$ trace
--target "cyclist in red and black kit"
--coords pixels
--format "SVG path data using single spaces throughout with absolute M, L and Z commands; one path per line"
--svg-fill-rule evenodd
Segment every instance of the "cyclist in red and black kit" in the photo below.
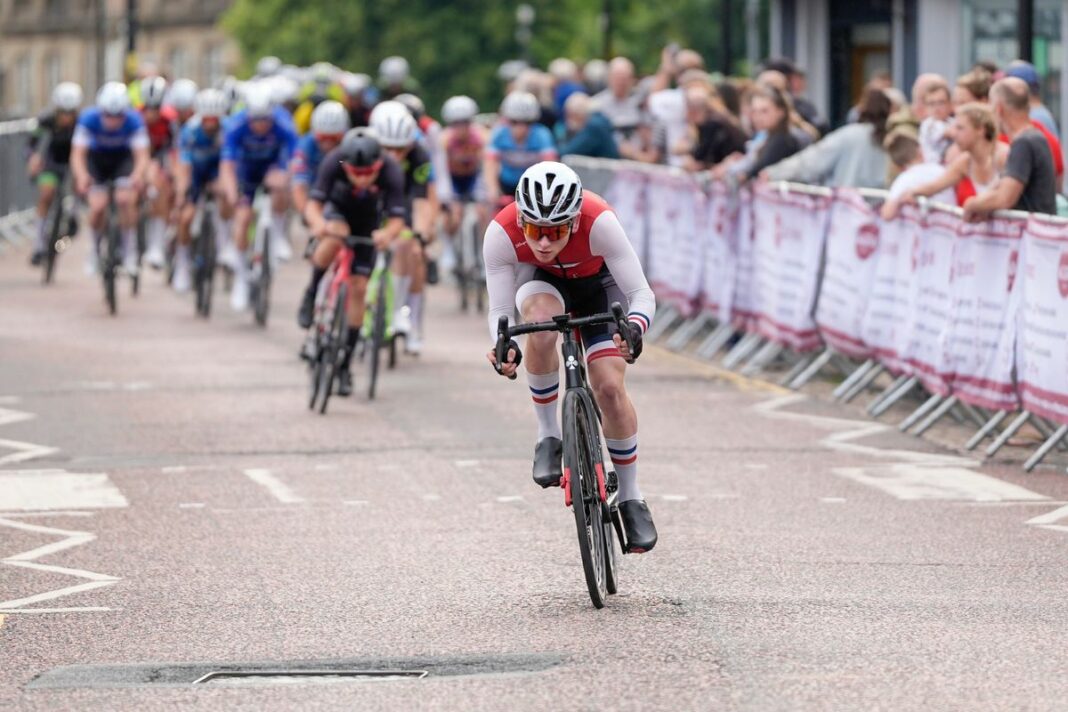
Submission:
M 172 160 L 171 152 L 174 146 L 178 130 L 178 115 L 172 107 L 163 105 L 168 87 L 166 80 L 158 76 L 142 79 L 140 95 L 143 103 L 140 109 L 149 138 L 152 161 L 149 167 L 147 194 L 151 204 L 151 212 L 147 223 L 145 260 L 157 270 L 165 263 L 165 249 L 166 229 L 173 202 L 173 182 L 170 175 Z
M 620 510 L 631 552 L 650 551 L 658 538 L 650 512 L 637 484 L 637 415 L 624 385 L 625 368 L 641 354 L 642 338 L 655 313 L 655 297 L 648 284 L 639 261 L 617 217 L 602 197 L 583 189 L 578 175 L 565 164 L 545 160 L 522 172 L 513 203 L 499 212 L 485 232 L 484 252 L 490 308 L 489 319 L 491 338 L 495 339 L 499 317 L 511 317 L 517 307 L 524 322 L 541 322 L 568 311 L 578 317 L 606 312 L 614 301 L 628 307 L 629 340 L 622 338 L 614 324 L 581 328 L 590 382 L 602 414 L 605 442 L 618 477 Z M 507 363 L 500 364 L 502 375 L 512 376 L 524 361 L 539 428 L 533 471 L 534 482 L 545 488 L 560 485 L 562 445 L 557 403 L 559 387 L 559 355 L 555 331 L 528 335 L 523 354 L 515 340 L 509 344 Z M 497 366 L 493 349 L 487 356 Z
M 375 249 L 387 249 L 405 227 L 405 178 L 399 163 L 383 151 L 374 133 L 365 128 L 354 128 L 346 133 L 339 147 L 324 156 L 319 169 L 315 185 L 310 192 L 304 214 L 310 231 L 318 240 L 312 258 L 312 278 L 304 297 L 305 303 L 312 304 L 320 282 L 348 236 L 371 237 L 376 247 L 355 245 L 349 285 L 348 322 L 350 327 L 339 378 L 338 395 L 347 396 L 352 393 L 351 360 L 357 344 L 364 316 L 364 302 L 369 278 L 375 263 Z

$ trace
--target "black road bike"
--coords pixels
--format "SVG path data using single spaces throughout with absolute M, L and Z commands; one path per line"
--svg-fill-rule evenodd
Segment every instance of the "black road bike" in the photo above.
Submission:
M 110 314 L 114 316 L 117 312 L 117 305 L 116 282 L 121 263 L 121 251 L 120 247 L 121 229 L 115 195 L 116 186 L 114 181 L 107 181 L 106 186 L 108 198 L 104 234 L 100 245 L 94 246 L 98 251 L 98 263 L 104 286 L 105 300 Z M 103 254 L 99 254 L 102 246 Z
M 595 608 L 604 608 L 608 594 L 616 594 L 618 586 L 613 530 L 619 538 L 621 550 L 627 554 L 628 548 L 617 502 L 618 482 L 615 471 L 605 471 L 600 424 L 601 415 L 588 382 L 584 351 L 577 330 L 586 326 L 615 323 L 631 348 L 624 310 L 619 302 L 611 304 L 611 312 L 576 318 L 566 314 L 555 316 L 551 321 L 509 326 L 507 317 L 500 317 L 495 355 L 498 366 L 506 361 L 509 341 L 515 336 L 538 332 L 557 331 L 563 335 L 561 350 L 566 374 L 562 419 L 563 465 L 563 486 L 566 505 L 573 509 L 583 568 L 590 597 Z
M 462 215 L 455 245 L 457 283 L 460 294 L 460 304 L 462 312 L 467 312 L 473 301 L 476 310 L 480 313 L 484 310 L 486 283 L 482 251 L 483 235 L 479 224 L 477 203 L 465 199 L 462 209 Z
M 53 281 L 55 265 L 57 257 L 68 249 L 73 238 L 77 231 L 77 222 L 72 208 L 68 207 L 66 197 L 66 186 L 68 179 L 67 173 L 62 173 L 59 178 L 55 193 L 46 218 L 46 232 L 47 238 L 43 260 L 43 284 L 49 284 Z
M 192 254 L 193 264 L 193 278 L 196 314 L 205 318 L 210 317 L 214 287 L 214 277 L 216 269 L 216 227 L 215 218 L 216 209 L 213 193 L 209 190 L 202 193 L 193 223 L 194 234 Z

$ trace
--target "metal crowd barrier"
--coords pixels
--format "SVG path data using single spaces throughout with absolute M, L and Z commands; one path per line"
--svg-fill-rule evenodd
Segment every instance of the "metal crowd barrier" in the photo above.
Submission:
M 35 118 L 0 122 L 0 253 L 12 245 L 31 237 L 34 208 L 36 200 L 34 186 L 26 176 L 25 170 L 27 154 L 26 145 L 31 132 L 37 127 Z
M 1040 416 L 1021 407 L 1014 409 L 978 407 L 953 392 L 937 393 L 926 391 L 922 377 L 908 371 L 895 373 L 891 363 L 876 356 L 860 359 L 841 353 L 825 341 L 819 349 L 800 354 L 734 319 L 700 310 L 687 314 L 669 300 L 662 310 L 659 304 L 656 320 L 646 337 L 673 351 L 688 351 L 700 359 L 719 360 L 721 366 L 749 376 L 769 376 L 772 369 L 782 373 L 779 384 L 797 391 L 829 368 L 836 370 L 842 379 L 833 390 L 832 399 L 846 404 L 866 393 L 872 395 L 865 412 L 877 419 L 908 397 L 919 397 L 919 404 L 898 425 L 899 430 L 921 436 L 947 415 L 961 424 L 974 426 L 975 431 L 963 446 L 969 452 L 991 438 L 985 453 L 991 458 L 1029 422 L 1045 439 L 1023 465 L 1030 472 L 1054 449 L 1068 453 L 1068 421 Z M 627 161 L 570 156 L 563 159 L 574 168 L 592 191 L 611 196 L 615 175 L 626 173 L 653 176 L 670 182 L 687 175 L 675 169 Z M 649 201 L 638 200 L 645 217 L 640 235 L 631 236 L 644 266 L 648 269 L 652 242 L 658 238 L 651 224 Z M 836 192 L 829 188 L 791 183 L 775 183 L 775 187 L 783 196 L 798 195 L 832 199 Z M 964 214 L 960 208 L 921 199 L 918 206 L 922 214 L 943 213 L 960 217 Z M 884 190 L 858 189 L 858 193 L 871 205 L 882 204 L 889 194 Z M 997 211 L 992 218 L 1021 221 L 1037 218 L 1025 212 Z M 1068 235 L 1068 220 L 1043 216 L 1039 221 Z M 1068 251 L 1063 259 L 1061 293 L 1068 299 Z M 688 177 L 707 191 L 711 184 L 707 175 L 695 174 Z M 827 254 L 821 254 L 818 279 L 822 280 Z M 736 193 L 737 185 L 727 187 Z

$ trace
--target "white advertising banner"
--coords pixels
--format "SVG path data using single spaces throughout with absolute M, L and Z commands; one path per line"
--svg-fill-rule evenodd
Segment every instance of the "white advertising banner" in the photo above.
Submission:
M 985 408 L 997 410 L 1015 410 L 1019 404 L 1013 377 L 1015 357 L 1016 319 L 1019 297 L 1016 275 L 1022 233 L 1026 225 L 1024 220 L 999 218 L 979 223 L 960 225 L 955 244 L 951 273 L 952 319 L 946 343 L 947 377 L 953 393 L 966 402 Z
M 703 267 L 701 297 L 702 308 L 719 321 L 729 320 L 732 310 L 735 276 L 737 232 L 736 226 L 738 207 L 737 200 L 723 183 L 714 183 L 709 186 L 707 193 L 703 254 Z
M 1020 282 L 1020 308 L 1018 312 L 1017 375 L 1019 394 L 1024 408 L 1036 414 L 1068 425 L 1068 227 L 1031 217 L 1025 230 L 1016 279 Z
M 909 296 L 912 285 L 912 264 L 913 246 L 918 239 L 920 230 L 920 215 L 913 206 L 905 206 L 896 220 L 880 224 L 878 249 L 874 256 L 875 263 L 861 326 L 861 341 L 879 361 L 895 374 L 913 374 L 913 369 L 904 358 L 908 337 L 907 319 L 909 308 Z
M 646 192 L 648 179 L 645 173 L 630 169 L 622 169 L 615 173 L 603 197 L 614 210 L 635 251 L 644 264 L 647 253 L 648 213 L 646 206 Z
M 813 316 L 819 285 L 820 266 L 831 198 L 785 193 L 765 184 L 755 189 L 753 212 L 753 272 L 752 287 L 757 331 L 766 338 L 799 352 L 805 352 L 816 348 L 822 343 Z
M 876 272 L 880 243 L 881 221 L 876 212 L 856 190 L 844 189 L 837 192 L 833 200 L 826 241 L 824 270 L 815 319 L 824 341 L 838 352 L 855 359 L 864 359 L 871 355 L 871 351 L 863 340 L 862 325 Z
M 650 175 L 646 196 L 650 235 L 647 276 L 659 302 L 671 303 L 685 315 L 692 315 L 701 290 L 702 244 L 701 234 L 706 222 L 704 193 L 692 177 L 684 174 L 658 174 Z
M 751 190 L 743 189 L 738 192 L 734 224 L 735 229 L 732 241 L 734 253 L 734 286 L 731 303 L 732 320 L 736 328 L 750 330 L 755 326 L 755 307 L 753 289 L 753 254 L 753 196 Z

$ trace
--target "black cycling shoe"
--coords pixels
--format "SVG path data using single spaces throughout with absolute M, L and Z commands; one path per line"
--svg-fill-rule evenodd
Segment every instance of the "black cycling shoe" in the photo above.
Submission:
M 307 290 L 304 295 L 300 305 L 297 318 L 298 324 L 301 328 L 306 329 L 313 324 L 314 310 L 315 292 L 311 290 Z
M 644 553 L 652 550 L 657 542 L 657 532 L 647 503 L 643 500 L 629 500 L 618 504 L 626 536 L 628 553 Z
M 343 369 L 339 371 L 338 375 L 337 396 L 346 397 L 351 395 L 353 391 L 353 383 L 351 371 L 347 369 Z
M 30 262 L 32 266 L 40 266 L 44 259 L 44 251 L 35 249 L 32 254 Z
M 560 486 L 562 475 L 562 442 L 559 438 L 547 437 L 537 443 L 534 457 L 533 476 L 534 482 L 543 488 Z

